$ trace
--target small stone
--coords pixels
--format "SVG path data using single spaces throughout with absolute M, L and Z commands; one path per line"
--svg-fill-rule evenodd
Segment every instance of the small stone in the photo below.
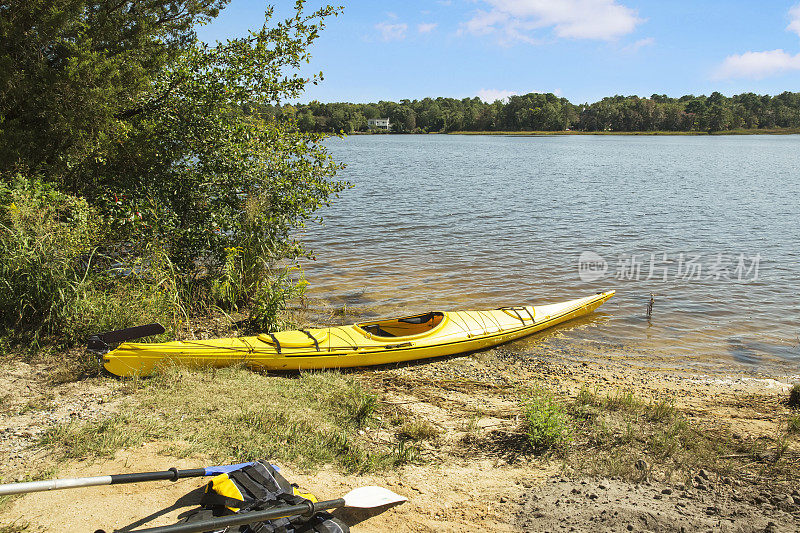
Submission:
M 628 524 L 627 526 L 627 530 L 629 531 L 632 531 L 634 528 L 632 524 Z
M 502 503 L 506 503 L 507 502 L 507 498 L 503 496 L 501 496 L 499 500 L 501 504 Z
M 657 500 L 661 500 L 663 497 L 663 495 L 659 493 L 658 493 L 653 496 L 653 499 Z
M 662 494 L 667 495 L 671 495 L 673 491 L 672 490 L 671 488 L 664 488 L 661 492 Z
M 595 500 L 599 497 L 596 493 L 591 493 L 589 496 L 590 499 Z
M 598 489 L 603 490 L 607 489 L 607 487 L 606 485 L 601 483 L 601 484 L 598 485 Z
M 709 476 L 707 472 L 703 469 L 701 469 L 698 473 L 699 476 L 704 479 L 707 480 L 709 479 Z

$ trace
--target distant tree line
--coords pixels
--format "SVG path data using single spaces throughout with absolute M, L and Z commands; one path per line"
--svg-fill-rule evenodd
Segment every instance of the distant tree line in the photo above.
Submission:
M 389 117 L 393 133 L 418 133 L 464 131 L 693 131 L 716 131 L 742 129 L 800 128 L 800 93 L 784 92 L 776 96 L 745 93 L 729 97 L 715 92 L 708 96 L 686 95 L 676 99 L 654 93 L 651 97 L 625 96 L 606 97 L 595 103 L 576 104 L 550 93 L 531 93 L 487 103 L 478 98 L 425 98 L 420 100 L 382 101 L 364 104 L 311 102 L 306 104 L 271 107 L 261 110 L 269 115 L 280 116 L 293 115 L 300 129 L 307 132 L 350 133 L 368 131 L 368 119 Z

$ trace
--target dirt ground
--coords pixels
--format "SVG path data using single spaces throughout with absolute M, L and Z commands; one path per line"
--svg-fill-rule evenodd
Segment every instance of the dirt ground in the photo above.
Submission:
M 328 467 L 314 472 L 302 471 L 290 464 L 280 464 L 285 477 L 324 499 L 337 497 L 360 485 L 381 485 L 407 497 L 409 502 L 378 512 L 336 512 L 357 532 L 410 531 L 414 532 L 465 531 L 800 531 L 800 487 L 785 483 L 766 484 L 761 480 L 719 478 L 701 470 L 687 483 L 670 483 L 644 478 L 637 484 L 619 479 L 565 478 L 560 461 L 515 453 L 515 446 L 493 445 L 491 439 L 477 439 L 478 445 L 469 447 L 469 435 L 516 435 L 520 417 L 518 392 L 521 387 L 540 386 L 571 396 L 586 384 L 601 392 L 630 388 L 647 398 L 670 397 L 692 421 L 707 427 L 726 427 L 741 439 L 773 438 L 788 412 L 782 401 L 795 377 L 708 376 L 673 370 L 640 369 L 618 361 L 523 359 L 503 348 L 477 354 L 399 367 L 357 370 L 353 373 L 379 391 L 383 409 L 397 409 L 430 422 L 438 430 L 438 438 L 419 444 L 420 461 L 383 474 L 347 475 Z M 62 477 L 195 467 L 207 464 L 203 457 L 177 458 L 163 454 L 169 442 L 149 442 L 140 448 L 120 450 L 112 460 L 56 464 L 46 449 L 36 446 L 39 435 L 49 427 L 75 420 L 92 420 L 113 413 L 130 386 L 125 381 L 104 377 L 53 385 L 46 368 L 13 361 L 0 367 L 0 474 L 4 482 L 23 480 L 30 473 L 48 473 Z M 7 501 L 0 510 L 0 531 L 48 531 L 73 532 L 126 530 L 172 523 L 195 504 L 201 479 L 88 488 L 32 494 Z M 380 430 L 364 428 L 366 435 L 378 441 L 386 437 Z

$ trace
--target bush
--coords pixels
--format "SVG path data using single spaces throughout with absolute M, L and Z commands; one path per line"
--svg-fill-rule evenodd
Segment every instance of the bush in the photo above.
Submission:
M 57 338 L 56 345 L 69 346 L 82 341 L 91 333 L 159 320 L 170 326 L 179 320 L 181 308 L 177 288 L 164 255 L 152 250 L 126 269 L 126 275 L 107 267 L 108 258 L 103 256 L 97 244 L 103 240 L 103 226 L 96 214 L 84 200 L 61 192 L 37 180 L 17 176 L 12 183 L 0 183 L 0 315 L 0 337 L 25 341 L 30 350 L 35 350 L 43 336 Z
M 83 257 L 90 257 L 92 228 L 90 209 L 84 200 L 61 193 L 38 181 L 17 177 L 13 185 L 0 183 L 0 283 L 0 315 L 4 326 L 20 329 L 43 328 L 47 331 L 57 330 L 64 317 L 64 311 L 74 301 L 87 266 L 79 260 Z
M 301 132 L 289 105 L 276 115 L 273 105 L 298 98 L 307 84 L 321 79 L 300 74 L 326 18 L 341 10 L 327 5 L 307 14 L 304 0 L 296 1 L 292 16 L 270 27 L 273 8 L 267 8 L 263 26 L 243 37 L 210 46 L 198 40 L 192 28 L 215 17 L 228 1 L 213 0 L 176 8 L 173 1 L 157 0 L 132 10 L 100 3 L 96 9 L 50 9 L 45 1 L 20 4 L 20 16 L 0 22 L 0 61 L 22 65 L 0 80 L 0 262 L 0 338 L 26 336 L 33 349 L 44 334 L 64 345 L 74 344 L 88 333 L 156 320 L 177 323 L 181 315 L 217 306 L 227 309 L 248 306 L 252 327 L 268 331 L 281 327 L 285 303 L 303 290 L 284 266 L 309 253 L 295 237 L 300 226 L 319 217 L 314 213 L 348 185 L 335 179 L 341 166 L 331 158 L 320 134 Z M 36 180 L 11 176 L 20 171 L 36 176 Z
M 573 438 L 568 416 L 561 405 L 551 396 L 544 392 L 536 392 L 524 405 L 523 412 L 525 423 L 525 429 L 530 443 L 536 452 L 540 453 L 550 451 L 564 451 Z

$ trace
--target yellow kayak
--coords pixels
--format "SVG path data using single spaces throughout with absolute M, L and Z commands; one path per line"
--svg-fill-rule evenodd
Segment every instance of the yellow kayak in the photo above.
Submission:
M 191 340 L 160 343 L 143 343 L 123 342 L 116 348 L 101 356 L 103 365 L 109 372 L 121 376 L 144 375 L 150 373 L 160 364 L 173 363 L 191 367 L 222 367 L 240 363 L 255 369 L 274 370 L 291 370 L 337 368 L 377 365 L 477 351 L 508 342 L 591 312 L 615 294 L 614 290 L 586 297 L 550 305 L 510 307 L 481 311 L 433 312 L 420 315 L 341 326 L 295 330 L 254 336 L 207 340 Z

